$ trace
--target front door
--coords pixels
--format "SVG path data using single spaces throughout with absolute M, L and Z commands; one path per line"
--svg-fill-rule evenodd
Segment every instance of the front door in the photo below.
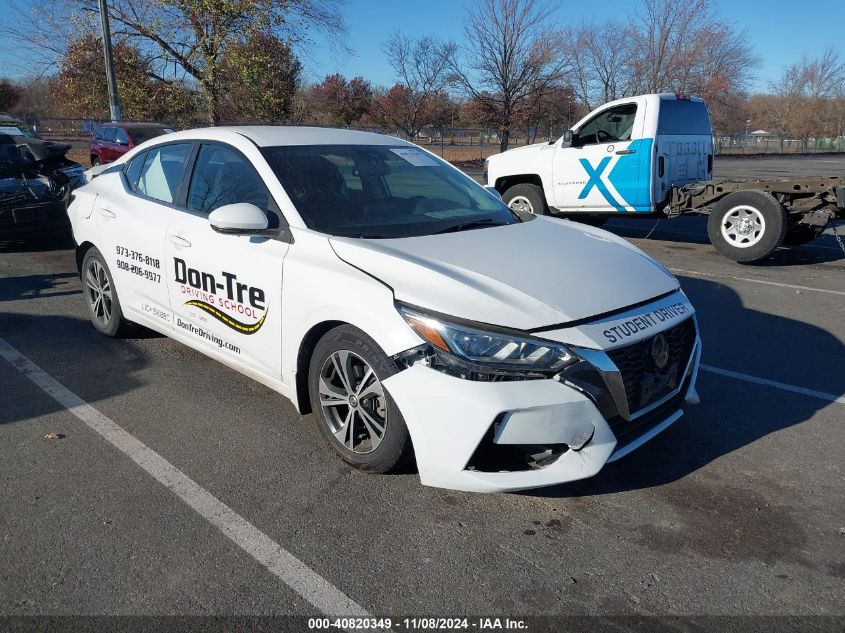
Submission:
M 174 211 L 172 205 L 178 198 L 189 156 L 193 148 L 192 143 L 177 143 L 154 148 L 136 156 L 127 163 L 121 175 L 122 187 L 112 189 L 97 196 L 94 208 L 103 254 L 110 270 L 126 316 L 131 320 L 138 315 L 153 320 L 166 330 L 172 327 L 172 314 L 170 310 L 166 278 L 165 235 Z
M 564 146 L 556 150 L 554 160 L 554 207 L 569 212 L 605 213 L 650 210 L 650 191 L 648 170 L 641 167 L 650 160 L 652 139 L 643 139 L 641 135 L 644 117 L 644 103 L 630 102 L 602 110 L 576 130 L 571 147 Z
M 268 212 L 273 203 L 264 182 L 249 161 L 236 148 L 220 143 L 202 143 L 196 157 L 185 201 L 186 210 L 173 214 L 166 236 L 167 272 L 170 301 L 175 317 L 175 329 L 239 364 L 276 378 L 281 376 L 281 297 L 283 260 L 289 245 L 279 239 L 257 236 L 221 234 L 213 230 L 208 220 L 210 212 L 226 204 L 249 202 Z

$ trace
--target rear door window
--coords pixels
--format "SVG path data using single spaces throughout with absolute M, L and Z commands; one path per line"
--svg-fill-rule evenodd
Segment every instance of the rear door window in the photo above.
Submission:
M 160 147 L 149 150 L 138 179 L 136 189 L 138 193 L 163 202 L 172 204 L 176 201 L 184 176 L 187 161 L 193 147 L 191 143 L 183 143 Z
M 102 139 L 108 142 L 115 142 L 116 136 L 116 128 L 110 127 L 109 128 L 105 128 L 101 130 L 101 135 Z
M 130 187 L 134 191 L 136 191 L 140 175 L 147 155 L 146 153 L 142 153 L 129 161 L 124 173 Z
M 662 98 L 660 102 L 658 129 L 658 135 L 703 135 L 708 136 L 712 135 L 711 126 L 705 102 L 682 99 L 668 98 Z
M 126 132 L 121 128 L 115 128 L 115 141 L 119 144 L 124 144 L 128 145 L 128 138 Z

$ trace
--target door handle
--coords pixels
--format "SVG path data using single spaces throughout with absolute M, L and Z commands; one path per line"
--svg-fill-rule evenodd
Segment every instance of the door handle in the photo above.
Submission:
M 624 150 L 620 150 L 616 151 L 617 156 L 618 155 L 628 155 L 636 153 L 636 150 L 626 149 Z
M 113 219 L 117 217 L 117 215 L 112 211 L 106 208 L 101 207 L 99 210 L 100 215 L 104 218 L 107 219 Z
M 178 247 L 182 247 L 186 248 L 191 246 L 191 242 L 186 239 L 181 237 L 177 235 L 168 235 L 168 241 L 172 244 Z

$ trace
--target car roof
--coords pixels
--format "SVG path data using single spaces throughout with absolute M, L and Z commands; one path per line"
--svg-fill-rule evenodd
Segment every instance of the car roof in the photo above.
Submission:
M 135 128 L 159 128 L 164 129 L 169 127 L 167 125 L 155 122 L 106 122 L 99 125 L 100 128 L 113 127 L 118 127 L 130 129 Z
M 226 126 L 186 130 L 167 135 L 167 141 L 174 141 L 182 138 L 196 140 L 225 140 L 233 133 L 246 137 L 260 147 L 287 145 L 387 145 L 391 146 L 411 144 L 397 138 L 381 134 L 354 130 L 329 128 L 292 126 Z

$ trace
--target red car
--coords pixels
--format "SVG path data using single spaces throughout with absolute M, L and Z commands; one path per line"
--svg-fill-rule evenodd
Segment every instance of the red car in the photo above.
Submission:
M 89 142 L 91 165 L 95 166 L 112 162 L 138 145 L 152 138 L 175 131 L 173 129 L 161 124 L 153 123 L 105 123 L 98 128 Z

